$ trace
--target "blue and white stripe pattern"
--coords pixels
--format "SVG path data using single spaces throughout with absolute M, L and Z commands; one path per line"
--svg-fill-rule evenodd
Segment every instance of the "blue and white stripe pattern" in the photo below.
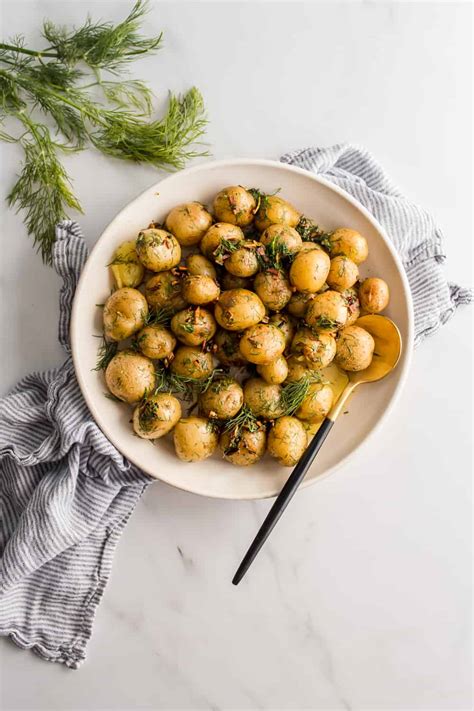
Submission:
M 317 173 L 355 197 L 382 225 L 391 239 L 404 265 L 412 292 L 415 317 L 415 345 L 419 344 L 424 338 L 434 332 L 452 316 L 458 306 L 472 302 L 472 291 L 447 282 L 442 267 L 445 258 L 442 233 L 430 214 L 404 197 L 370 153 L 362 148 L 346 144 L 339 144 L 326 148 L 308 148 L 283 155 L 282 161 Z
M 32 649 L 47 660 L 62 662 L 75 669 L 85 657 L 85 647 L 91 633 L 94 614 L 110 574 L 114 548 L 130 514 L 150 479 L 124 459 L 106 438 L 92 419 L 76 380 L 70 353 L 69 324 L 72 301 L 78 278 L 87 257 L 87 249 L 77 224 L 66 220 L 58 226 L 54 255 L 54 267 L 63 280 L 60 296 L 59 340 L 66 351 L 67 359 L 61 367 L 42 373 L 33 373 L 22 380 L 9 395 L 0 401 L 0 555 L 0 634 L 7 635 L 21 647 Z
M 59 339 L 67 354 L 66 362 L 59 368 L 25 377 L 0 403 L 0 634 L 7 635 L 21 647 L 32 649 L 47 660 L 61 662 L 76 669 L 84 659 L 86 644 L 91 634 L 93 618 L 110 573 L 114 548 L 131 512 L 150 479 L 125 460 L 104 436 L 92 419 L 77 384 L 70 355 L 69 324 L 73 294 L 88 253 L 79 228 L 70 220 L 58 225 L 54 256 L 54 267 L 61 277 Z M 355 196 L 383 224 L 400 253 L 408 274 L 414 297 L 417 341 L 432 332 L 453 313 L 457 305 L 471 301 L 471 292 L 447 284 L 440 266 L 444 258 L 440 231 L 426 212 L 408 202 L 390 182 L 380 167 L 365 151 L 340 144 L 328 149 L 309 149 L 285 155 L 282 160 L 317 172 Z

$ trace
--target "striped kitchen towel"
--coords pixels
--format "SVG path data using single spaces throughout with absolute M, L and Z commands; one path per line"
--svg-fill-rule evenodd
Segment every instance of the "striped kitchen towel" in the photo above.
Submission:
M 79 227 L 69 220 L 58 225 L 53 264 L 61 278 L 59 339 L 68 357 L 62 367 L 25 377 L 0 404 L 0 634 L 9 636 L 20 647 L 32 649 L 46 660 L 61 662 L 76 669 L 84 659 L 86 645 L 91 634 L 93 617 L 109 577 L 115 545 L 139 497 L 151 480 L 124 459 L 104 436 L 93 420 L 82 397 L 74 373 L 69 346 L 69 321 L 73 295 L 87 252 Z M 460 303 L 469 303 L 473 293 L 446 282 L 441 266 L 444 259 L 441 233 L 428 214 L 405 199 L 366 151 L 340 144 L 328 149 L 309 149 L 285 155 L 282 160 L 317 172 L 355 196 L 383 224 L 401 255 L 413 290 L 417 342 L 444 323 Z
M 137 501 L 151 479 L 125 460 L 106 438 L 93 420 L 82 396 L 74 372 L 69 345 L 69 322 L 73 297 L 79 276 L 87 257 L 87 249 L 78 225 L 65 220 L 57 228 L 53 259 L 53 266 L 63 280 L 60 296 L 59 340 L 68 356 L 62 366 L 42 373 L 34 373 L 21 380 L 11 393 L 0 401 L 0 634 L 7 635 L 20 647 L 31 649 L 47 660 L 61 662 L 76 669 L 85 657 L 85 647 L 91 633 L 94 614 L 109 576 L 115 545 Z
M 443 247 L 443 234 L 431 215 L 421 207 L 409 201 L 391 181 L 387 174 L 369 152 L 362 148 L 348 144 L 339 144 L 326 148 L 311 147 L 285 154 L 280 161 L 315 172 L 349 193 L 359 201 L 383 226 L 398 252 L 405 267 L 413 298 L 415 327 L 415 345 L 434 332 L 451 317 L 459 305 L 470 303 L 473 297 L 473 291 L 447 282 L 442 266 L 446 258 Z

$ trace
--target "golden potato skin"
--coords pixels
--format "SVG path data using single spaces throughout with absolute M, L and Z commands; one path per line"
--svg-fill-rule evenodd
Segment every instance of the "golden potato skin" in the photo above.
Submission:
M 390 296 L 389 292 L 389 288 L 387 284 L 382 278 L 372 277 L 364 280 L 359 287 L 358 293 L 361 308 L 366 312 L 372 314 L 379 313 L 385 309 L 388 305 Z
M 245 361 L 241 353 L 239 348 L 241 333 L 234 331 L 230 331 L 223 329 L 219 329 L 216 334 L 214 341 L 216 347 L 215 356 L 223 366 L 234 366 L 238 367 L 245 365 Z
M 343 291 L 353 286 L 356 282 L 359 275 L 359 271 L 357 265 L 350 259 L 342 254 L 331 259 L 329 272 L 327 278 L 328 285 L 333 289 L 339 291 Z
M 171 371 L 177 375 L 198 380 L 209 377 L 214 369 L 213 359 L 210 353 L 202 351 L 200 347 L 186 346 L 178 346 L 170 365 Z
M 306 312 L 305 319 L 308 325 L 318 331 L 327 331 L 331 332 L 343 327 L 346 323 L 348 315 L 348 311 L 347 304 L 343 296 L 337 291 L 329 290 L 317 295 L 309 304 Z
M 293 293 L 289 282 L 285 274 L 280 270 L 273 269 L 264 271 L 258 273 L 254 281 L 254 289 L 265 306 L 272 311 L 281 311 L 291 299 Z
M 298 253 L 295 258 L 290 268 L 289 276 L 291 284 L 299 291 L 313 293 L 315 293 L 321 289 L 325 283 L 330 267 L 330 258 L 324 251 L 315 249 Z
M 353 325 L 360 315 L 360 304 L 357 292 L 355 288 L 351 288 L 343 291 L 341 294 L 344 298 L 346 302 L 348 310 L 348 317 L 345 325 L 348 326 Z
M 217 279 L 217 273 L 215 268 L 211 261 L 201 254 L 191 254 L 187 256 L 185 263 L 189 274 L 190 275 L 198 276 L 201 275 L 209 277 L 213 279 Z
M 228 376 L 213 380 L 209 386 L 199 397 L 199 407 L 203 415 L 208 416 L 216 417 L 220 419 L 228 419 L 234 417 L 239 411 L 243 404 L 243 391 L 241 385 L 233 378 Z
M 368 247 L 367 240 L 358 232 L 352 229 L 346 228 L 338 228 L 329 235 L 331 258 L 342 254 L 352 260 L 357 266 L 366 260 L 368 255 Z
M 187 247 L 195 245 L 199 243 L 206 232 L 212 224 L 212 216 L 200 202 L 191 202 L 173 208 L 167 216 L 165 223 L 167 230 L 173 234 L 181 245 Z
M 311 371 L 305 358 L 301 355 L 291 355 L 287 360 L 288 374 L 286 380 L 287 383 L 292 382 L 296 382 L 300 380 L 304 377 L 308 377 L 311 375 Z
M 144 328 L 137 334 L 136 343 L 141 353 L 149 358 L 156 360 L 170 359 L 176 346 L 176 339 L 172 333 L 166 328 L 160 325 L 149 325 Z
M 292 295 L 285 309 L 294 317 L 299 319 L 303 319 L 306 313 L 308 305 L 310 300 L 314 298 L 314 294 L 306 292 L 295 291 Z
M 245 330 L 239 344 L 240 351 L 246 360 L 257 365 L 264 365 L 270 363 L 281 355 L 285 348 L 285 339 L 283 333 L 274 325 L 260 323 Z
M 155 387 L 155 370 L 154 365 L 151 360 L 142 355 L 130 350 L 120 351 L 112 358 L 107 367 L 105 373 L 105 378 L 106 384 L 109 390 L 114 396 L 123 401 L 129 403 L 134 403 L 140 401 L 147 393 L 152 392 Z
M 293 340 L 291 348 L 292 352 L 303 355 L 308 367 L 319 370 L 328 366 L 334 358 L 336 353 L 336 342 L 334 338 L 331 334 L 323 332 L 316 334 L 308 328 L 299 328 Z
M 205 309 L 198 307 L 190 307 L 176 313 L 171 320 L 171 329 L 179 341 L 190 346 L 197 346 L 211 339 L 215 333 L 217 328 L 215 320 L 211 312 Z
M 220 279 L 220 283 L 223 289 L 223 290 L 242 289 L 252 290 L 253 286 L 253 281 L 252 277 L 246 278 L 236 276 L 225 270 Z
M 231 274 L 235 276 L 245 278 L 250 277 L 256 274 L 259 267 L 259 263 L 254 248 L 242 246 L 229 254 L 229 256 L 225 259 L 224 264 L 225 269 Z
M 181 257 L 181 248 L 176 238 L 170 233 L 164 230 L 155 228 L 149 228 L 140 232 L 136 241 L 136 250 L 140 261 L 145 267 L 151 271 L 158 272 L 169 270 L 179 264 Z
M 273 419 L 282 415 L 281 396 L 281 386 L 274 384 L 270 384 L 259 378 L 250 378 L 244 384 L 243 390 L 244 392 L 244 401 L 256 417 L 261 417 L 267 419 Z
M 207 418 L 201 417 L 187 417 L 189 418 L 180 419 L 174 428 L 173 437 L 176 454 L 183 462 L 192 462 L 205 460 L 212 455 L 218 444 L 218 436 L 212 424 Z
M 174 311 L 185 308 L 187 304 L 182 294 L 182 281 L 179 275 L 168 270 L 155 274 L 146 281 L 144 290 L 144 294 L 149 306 L 155 309 L 167 309 Z
M 284 224 L 272 224 L 262 234 L 260 237 L 260 241 L 266 246 L 271 245 L 282 250 L 287 254 L 295 254 L 300 251 L 303 243 L 300 235 L 294 228 Z
M 136 287 L 142 282 L 144 275 L 144 267 L 139 260 L 136 248 L 136 240 L 132 240 L 122 243 L 116 250 L 113 261 L 109 264 L 117 289 L 125 287 Z
M 335 360 L 338 366 L 344 370 L 354 372 L 366 369 L 370 364 L 372 360 L 374 348 L 374 338 L 364 329 L 355 325 L 344 328 L 339 334 L 337 341 L 337 348 Z
M 245 430 L 236 438 L 232 431 L 225 432 L 221 435 L 219 443 L 225 460 L 237 466 L 249 466 L 255 463 L 264 456 L 266 445 L 266 433 L 264 428 L 260 428 L 253 432 Z
M 243 227 L 248 225 L 252 222 L 256 208 L 256 203 L 255 199 L 251 193 L 241 186 L 229 186 L 220 191 L 216 196 L 214 200 L 213 207 L 214 214 L 217 220 L 229 223 Z
M 183 296 L 188 303 L 196 305 L 203 305 L 214 301 L 219 297 L 220 289 L 216 281 L 211 277 L 203 275 L 188 275 L 183 281 L 182 292 Z
M 134 411 L 132 420 L 135 433 L 142 438 L 153 440 L 161 437 L 170 432 L 181 417 L 182 413 L 179 400 L 171 394 L 159 393 L 148 397 L 137 406 Z
M 258 365 L 256 369 L 261 378 L 270 384 L 280 384 L 284 382 L 288 375 L 288 367 L 287 362 L 283 355 L 281 355 L 269 364 Z
M 276 420 L 269 432 L 267 450 L 270 455 L 276 458 L 281 465 L 290 467 L 296 465 L 307 447 L 307 437 L 306 432 L 302 424 L 296 417 L 284 416 Z
M 269 319 L 269 323 L 274 325 L 278 327 L 282 332 L 285 338 L 285 347 L 286 349 L 290 346 L 296 331 L 296 327 L 294 321 L 287 313 L 278 312 L 271 315 Z
M 265 317 L 265 307 L 257 294 L 245 289 L 234 289 L 222 292 L 215 306 L 214 316 L 221 327 L 232 331 L 243 330 L 260 322 Z
M 261 198 L 259 208 L 255 216 L 255 224 L 258 230 L 263 231 L 273 224 L 282 224 L 294 228 L 298 224 L 300 217 L 300 213 L 287 201 L 277 195 L 266 195 Z
M 233 224 L 222 222 L 217 222 L 209 228 L 203 237 L 200 243 L 200 251 L 209 259 L 214 259 L 214 254 L 224 239 L 231 242 L 238 243 L 244 240 L 244 234 L 240 227 Z
M 303 252 L 310 251 L 315 249 L 322 250 L 322 247 L 318 244 L 314 242 L 304 241 L 301 246 L 300 250 L 298 251 Z
M 309 421 L 313 423 L 322 421 L 330 411 L 333 403 L 333 390 L 329 385 L 320 383 L 312 383 L 309 387 L 307 395 L 298 409 L 295 414 L 300 419 Z
M 105 303 L 103 310 L 103 321 L 105 338 L 110 341 L 121 341 L 128 338 L 137 332 L 143 327 L 148 316 L 148 305 L 146 299 L 140 291 L 129 287 L 125 287 L 112 293 Z

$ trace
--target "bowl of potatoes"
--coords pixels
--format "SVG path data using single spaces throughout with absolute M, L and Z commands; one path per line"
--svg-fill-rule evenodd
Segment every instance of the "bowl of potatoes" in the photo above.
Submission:
M 374 340 L 357 319 L 366 314 L 386 314 L 398 325 L 405 347 L 398 367 L 390 377 L 360 391 L 348 406 L 303 482 L 303 488 L 335 470 L 372 436 L 392 408 L 405 382 L 412 351 L 413 319 L 410 292 L 404 270 L 384 230 L 363 207 L 341 189 L 307 171 L 273 161 L 240 159 L 205 163 L 169 176 L 140 195 L 117 215 L 100 236 L 84 268 L 76 291 L 71 322 L 71 342 L 75 369 L 83 395 L 98 426 L 125 457 L 151 476 L 190 492 L 218 498 L 253 499 L 276 496 L 347 383 L 348 373 L 368 368 L 374 354 Z

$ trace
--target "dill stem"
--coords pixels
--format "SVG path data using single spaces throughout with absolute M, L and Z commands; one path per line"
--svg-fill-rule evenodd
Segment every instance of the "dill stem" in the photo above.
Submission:
M 32 50 L 22 47 L 16 45 L 12 45 L 4 43 L 0 43 L 0 49 L 12 50 L 13 51 L 31 56 L 39 58 L 43 57 L 59 59 L 57 53 L 53 53 L 45 51 L 40 51 Z

